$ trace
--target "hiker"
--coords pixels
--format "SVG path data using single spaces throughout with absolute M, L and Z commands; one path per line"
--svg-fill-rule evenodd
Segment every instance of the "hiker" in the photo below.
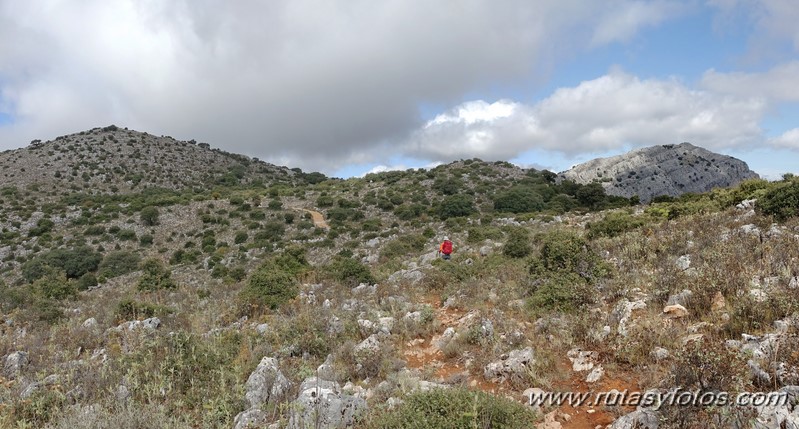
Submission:
M 448 237 L 444 237 L 444 241 L 441 244 L 438 252 L 444 260 L 449 260 L 451 256 L 453 249 L 453 245 L 451 241 L 450 241 Z

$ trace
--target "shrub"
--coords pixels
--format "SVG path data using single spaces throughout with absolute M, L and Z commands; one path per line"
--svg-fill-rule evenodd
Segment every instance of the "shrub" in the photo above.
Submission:
M 51 231 L 54 226 L 54 222 L 48 218 L 43 218 L 38 220 L 36 226 L 29 230 L 29 236 L 34 237 L 41 236 Z
M 86 273 L 78 279 L 77 284 L 77 289 L 83 291 L 89 289 L 89 288 L 97 285 L 98 283 L 97 277 L 92 273 Z
M 349 286 L 355 286 L 361 283 L 374 284 L 376 280 L 368 266 L 364 265 L 360 261 L 350 258 L 345 258 L 339 257 L 332 262 L 327 268 L 333 278 Z
M 529 268 L 531 279 L 531 294 L 528 303 L 534 313 L 549 310 L 568 312 L 573 311 L 592 301 L 596 294 L 593 286 L 596 281 L 609 274 L 609 267 L 588 246 L 584 239 L 574 233 L 566 231 L 553 231 L 537 237 L 541 247 L 539 257 L 533 261 Z
M 644 219 L 633 217 L 629 213 L 619 212 L 606 214 L 602 220 L 592 223 L 587 223 L 588 233 L 588 239 L 594 239 L 600 237 L 614 237 L 637 228 L 645 224 Z
M 56 300 L 61 300 L 72 297 L 77 296 L 77 289 L 74 283 L 70 282 L 66 277 L 63 272 L 51 271 L 49 274 L 35 281 L 32 286 L 35 291 L 44 297 Z
M 136 234 L 134 230 L 128 229 L 122 229 L 117 233 L 117 237 L 121 240 L 126 241 L 131 241 L 136 239 Z
M 503 247 L 503 254 L 510 257 L 517 258 L 523 258 L 529 255 L 532 251 L 532 246 L 530 236 L 528 231 L 522 228 L 514 228 L 509 234 L 507 239 Z
M 127 297 L 118 303 L 116 309 L 116 316 L 118 320 L 128 320 L 146 318 L 165 315 L 172 313 L 172 309 L 160 305 L 136 301 Z
M 297 281 L 295 277 L 272 261 L 268 261 L 252 274 L 245 288 L 243 289 L 241 297 L 245 303 L 251 308 L 262 309 L 275 309 L 296 296 L 298 292 Z
M 398 256 L 403 256 L 422 251 L 428 240 L 424 236 L 411 234 L 413 235 L 402 235 L 384 246 L 381 251 L 381 256 L 387 258 L 392 258 Z
M 246 231 L 240 231 L 238 232 L 237 232 L 234 238 L 234 244 L 241 244 L 246 242 L 248 238 L 248 235 Z
M 468 216 L 476 212 L 474 205 L 474 202 L 471 196 L 460 194 L 447 197 L 440 203 L 437 210 L 438 216 L 442 219 L 446 219 L 456 217 Z
M 101 277 L 112 278 L 132 272 L 138 269 L 141 259 L 141 257 L 136 253 L 128 251 L 115 251 L 107 254 L 99 265 L 98 273 Z
M 142 262 L 141 266 L 142 274 L 137 285 L 139 290 L 148 291 L 153 291 L 163 289 L 172 289 L 177 286 L 171 278 L 171 272 L 167 270 L 163 263 L 159 259 L 151 258 Z
M 58 269 L 63 271 L 68 279 L 76 279 L 88 272 L 96 271 L 99 264 L 103 256 L 87 246 L 79 246 L 72 249 L 55 249 L 25 263 L 22 268 L 22 272 L 23 276 L 28 282 L 32 282 L 48 273 L 47 267 Z
M 780 184 L 766 192 L 764 196 L 757 201 L 757 207 L 763 214 L 773 216 L 780 221 L 799 215 L 799 180 L 794 179 L 788 183 Z
M 159 219 L 159 211 L 157 207 L 151 206 L 147 206 L 142 208 L 139 214 L 142 224 L 148 226 L 152 226 L 157 224 Z
M 452 429 L 493 428 L 513 429 L 530 428 L 535 426 L 536 415 L 530 408 L 503 397 L 491 395 L 480 391 L 473 391 L 463 388 L 453 388 L 449 389 L 434 389 L 424 392 L 417 392 L 407 396 L 402 404 L 392 411 L 377 414 L 366 419 L 365 428 L 397 429 L 412 428 Z
M 540 211 L 544 209 L 544 201 L 542 196 L 530 187 L 517 186 L 500 193 L 494 200 L 494 209 L 500 212 L 522 213 Z

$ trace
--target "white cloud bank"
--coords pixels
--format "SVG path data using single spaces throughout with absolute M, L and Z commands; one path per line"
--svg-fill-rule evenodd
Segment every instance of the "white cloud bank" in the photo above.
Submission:
M 529 149 L 540 149 L 574 155 L 585 152 L 596 152 L 630 146 L 674 143 L 688 141 L 710 148 L 724 148 L 739 147 L 762 141 L 762 131 L 759 124 L 768 104 L 762 98 L 722 95 L 714 92 L 690 89 L 677 80 L 643 80 L 622 72 L 614 72 L 571 88 L 561 88 L 549 97 L 533 105 L 520 104 L 511 100 L 501 100 L 491 103 L 479 100 L 467 102 L 429 121 L 405 142 L 404 149 L 409 156 L 441 160 L 459 158 L 510 159 Z

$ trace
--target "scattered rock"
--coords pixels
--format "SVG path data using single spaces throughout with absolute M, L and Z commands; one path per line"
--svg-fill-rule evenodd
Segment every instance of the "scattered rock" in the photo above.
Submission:
M 533 349 L 528 347 L 528 348 L 512 351 L 508 354 L 502 355 L 499 361 L 489 363 L 484 369 L 484 377 L 488 380 L 498 380 L 502 381 L 515 378 L 522 377 L 526 374 L 527 368 L 535 361 Z
M 97 320 L 96 319 L 92 317 L 85 320 L 82 324 L 83 327 L 87 329 L 93 329 L 97 328 L 98 324 Z
M 290 382 L 279 369 L 277 359 L 269 357 L 263 357 L 256 369 L 252 372 L 247 381 L 245 386 L 246 390 L 245 398 L 249 403 L 251 408 L 255 408 L 264 404 L 275 403 L 283 398 L 291 386 Z
M 263 324 L 259 324 L 256 326 L 256 330 L 260 335 L 264 335 L 269 329 L 269 325 L 265 323 L 261 323 Z
M 752 224 L 747 224 L 742 226 L 738 229 L 743 233 L 748 235 L 759 236 L 760 236 L 761 232 L 759 228 L 756 225 Z
M 684 271 L 691 267 L 691 262 L 690 255 L 686 254 L 679 257 L 676 262 L 676 266 L 681 270 Z
M 660 347 L 655 347 L 650 354 L 651 357 L 658 361 L 664 360 L 670 357 L 670 354 L 668 350 L 664 348 Z
M 335 375 L 333 358 L 332 354 L 329 354 L 326 359 L 324 363 L 319 366 L 317 370 L 317 377 L 322 380 L 335 381 Z
M 302 429 L 310 427 L 331 428 L 340 428 L 352 426 L 357 416 L 367 409 L 366 401 L 358 397 L 342 393 L 338 383 L 326 380 L 321 380 L 315 377 L 310 377 L 303 382 L 300 388 L 300 392 L 293 404 L 288 426 L 289 429 Z
M 380 351 L 380 342 L 378 338 L 374 333 L 360 343 L 353 347 L 353 353 L 356 363 L 361 364 L 368 360 Z
M 610 317 L 612 324 L 617 324 L 617 332 L 621 335 L 627 337 L 627 327 L 633 311 L 646 308 L 646 303 L 642 300 L 632 301 L 622 300 L 615 308 Z
M 605 373 L 603 368 L 601 365 L 597 365 L 588 375 L 586 378 L 586 382 L 591 383 L 597 382 L 604 374 Z
M 659 415 L 656 411 L 649 409 L 642 409 L 640 408 L 617 419 L 609 427 L 609 429 L 657 429 L 659 425 Z
M 6 356 L 4 367 L 4 373 L 8 379 L 15 379 L 28 364 L 29 362 L 28 353 L 23 351 L 16 351 Z
M 663 309 L 663 314 L 668 318 L 673 319 L 682 318 L 688 316 L 688 312 L 686 308 L 678 304 L 668 305 Z
M 693 295 L 692 291 L 687 289 L 677 294 L 672 295 L 668 298 L 667 305 L 679 305 L 684 307 L 688 306 Z
M 252 408 L 239 413 L 234 420 L 234 429 L 251 429 L 263 427 L 267 419 L 267 414 L 259 408 Z
M 594 368 L 595 362 L 598 357 L 598 353 L 594 351 L 586 351 L 578 348 L 573 348 L 567 354 L 567 356 L 572 363 L 572 369 L 576 372 L 581 372 L 588 371 Z
M 493 251 L 493 247 L 491 246 L 486 245 L 479 248 L 479 254 L 482 256 L 488 256 Z

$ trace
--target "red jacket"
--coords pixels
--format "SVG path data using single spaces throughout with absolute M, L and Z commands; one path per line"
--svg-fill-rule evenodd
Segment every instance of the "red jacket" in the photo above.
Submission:
M 440 245 L 440 252 L 446 255 L 450 255 L 451 254 L 453 250 L 453 246 L 451 241 L 447 240 Z

